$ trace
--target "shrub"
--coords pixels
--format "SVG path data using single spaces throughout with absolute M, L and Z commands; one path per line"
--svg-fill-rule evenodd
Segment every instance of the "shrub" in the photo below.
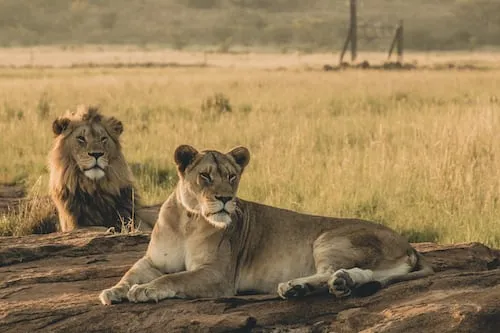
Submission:
M 228 98 L 222 93 L 216 93 L 216 94 L 207 98 L 202 102 L 201 109 L 204 112 L 212 112 L 223 113 L 230 112 L 232 111 L 232 107 L 230 103 Z

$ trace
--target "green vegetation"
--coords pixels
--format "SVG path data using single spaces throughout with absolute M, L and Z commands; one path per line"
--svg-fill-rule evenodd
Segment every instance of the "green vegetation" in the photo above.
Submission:
M 356 216 L 385 223 L 408 236 L 412 241 L 436 241 L 446 243 L 477 241 L 500 247 L 500 108 L 498 91 L 500 76 L 498 71 L 416 71 L 408 72 L 348 71 L 333 73 L 293 69 L 276 71 L 229 68 L 180 68 L 117 69 L 0 69 L 0 152 L 0 181 L 24 181 L 33 197 L 46 195 L 48 176 L 46 162 L 52 139 L 51 120 L 78 103 L 100 104 L 104 113 L 118 117 L 126 125 L 123 139 L 124 153 L 131 164 L 142 194 L 148 203 L 158 203 L 168 196 L 177 179 L 172 154 L 177 145 L 186 143 L 201 148 L 228 150 L 237 145 L 245 145 L 251 150 L 252 158 L 241 184 L 240 197 L 304 212 L 337 216 Z M 35 204 L 24 208 L 22 217 L 0 217 L 0 233 L 22 233 L 29 229 L 21 225 L 29 216 L 43 210 Z
M 189 48 L 193 49 L 208 48 L 225 53 L 234 47 L 268 47 L 283 51 L 292 50 L 310 51 L 317 50 L 339 50 L 346 36 L 349 9 L 347 0 L 313 0 L 309 1 L 289 0 L 159 0 L 124 1 L 112 0 L 32 0 L 28 1 L 4 0 L 0 2 L 0 46 L 61 45 L 67 47 L 84 44 L 136 44 L 145 46 L 150 44 L 166 46 L 178 49 Z M 405 44 L 407 48 L 417 50 L 473 49 L 500 44 L 500 2 L 496 0 L 443 0 L 439 1 L 421 0 L 359 0 L 359 48 L 374 50 L 387 49 L 393 30 L 380 28 L 387 25 L 394 27 L 401 18 L 405 23 Z

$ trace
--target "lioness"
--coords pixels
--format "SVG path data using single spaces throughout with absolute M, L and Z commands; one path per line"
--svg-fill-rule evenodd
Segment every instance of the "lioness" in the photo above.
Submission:
M 338 297 L 346 297 L 359 287 L 371 283 L 379 287 L 394 282 L 424 277 L 433 273 L 432 269 L 404 238 L 385 226 L 357 219 L 344 219 L 307 215 L 243 200 L 236 197 L 240 177 L 250 158 L 249 151 L 243 147 L 235 148 L 226 154 L 211 150 L 199 152 L 191 146 L 183 145 L 175 150 L 175 159 L 180 180 L 174 192 L 163 205 L 145 256 L 137 262 L 114 287 L 102 291 L 99 297 L 103 304 L 109 304 L 127 299 L 133 302 L 157 301 L 162 299 L 176 297 L 185 298 L 229 296 L 248 291 L 266 293 L 276 292 L 283 298 L 301 296 L 328 291 Z
M 55 137 L 54 145 L 49 157 L 50 176 L 49 187 L 51 197 L 56 206 L 59 218 L 60 230 L 64 232 L 84 227 L 96 230 L 106 229 L 112 227 L 118 231 L 131 221 L 135 221 L 137 227 L 142 230 L 151 230 L 157 217 L 157 211 L 156 207 L 141 208 L 140 198 L 133 184 L 133 177 L 121 149 L 119 138 L 123 131 L 123 123 L 114 117 L 106 117 L 99 113 L 97 107 L 91 107 L 80 105 L 75 112 L 68 112 L 54 121 L 52 127 Z

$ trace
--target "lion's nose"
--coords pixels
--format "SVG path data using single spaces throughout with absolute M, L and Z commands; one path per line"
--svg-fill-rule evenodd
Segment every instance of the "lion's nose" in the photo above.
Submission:
M 216 196 L 215 198 L 218 200 L 223 202 L 224 204 L 230 201 L 231 199 L 232 201 L 232 197 L 230 196 Z
M 95 158 L 97 160 L 98 158 L 103 156 L 105 154 L 101 152 L 89 152 L 88 155 Z

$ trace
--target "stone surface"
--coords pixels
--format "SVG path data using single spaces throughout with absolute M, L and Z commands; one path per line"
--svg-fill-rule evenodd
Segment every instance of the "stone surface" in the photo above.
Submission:
M 118 235 L 105 235 L 101 233 L 76 232 L 69 234 L 55 233 L 51 234 L 0 238 L 0 332 L 205 332 L 406 332 L 472 332 L 491 333 L 500 331 L 500 252 L 476 243 L 445 246 L 427 243 L 414 244 L 435 267 L 437 274 L 428 278 L 393 285 L 368 297 L 338 300 L 329 295 L 284 301 L 273 295 L 242 296 L 217 299 L 182 300 L 176 299 L 146 304 L 124 303 L 105 307 L 98 302 L 99 291 L 113 285 L 134 262 L 144 254 L 149 238 L 148 234 Z

